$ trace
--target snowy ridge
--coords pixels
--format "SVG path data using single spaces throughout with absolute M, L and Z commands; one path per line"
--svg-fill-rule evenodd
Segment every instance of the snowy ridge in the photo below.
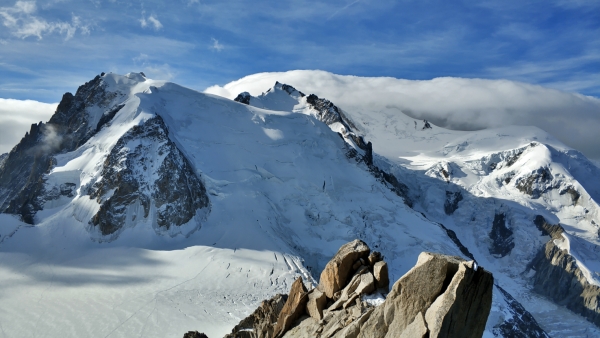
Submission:
M 343 110 L 355 121 L 359 121 L 365 139 L 373 142 L 375 165 L 399 178 L 408 187 L 416 210 L 422 210 L 430 219 L 441 223 L 458 234 L 459 240 L 471 250 L 481 265 L 490 266 L 498 279 L 505 275 L 514 278 L 528 269 L 527 264 L 533 260 L 546 241 L 532 224 L 536 215 L 543 214 L 566 224 L 570 235 L 581 239 L 586 261 L 578 259 L 577 249 L 573 249 L 573 255 L 584 272 L 593 267 L 585 276 L 593 284 L 597 283 L 598 270 L 594 270 L 598 259 L 598 206 L 594 199 L 598 190 L 598 168 L 577 151 L 569 148 L 540 129 L 532 127 L 504 127 L 471 132 L 452 131 L 437 127 L 425 128 L 426 121 L 417 121 L 401 113 L 398 109 L 374 104 L 370 111 L 346 106 Z M 516 283 L 503 280 L 500 284 L 517 294 L 526 294 L 531 287 L 526 277 Z M 277 97 L 277 87 L 257 97 L 262 107 L 270 107 L 268 97 Z M 561 314 L 554 318 L 543 315 L 546 326 L 560 318 Z M 531 309 L 538 306 L 539 300 L 535 299 L 528 304 Z M 248 96 L 251 106 L 255 97 Z M 243 88 L 243 83 L 236 83 L 237 87 Z M 295 101 L 299 98 L 290 95 Z
M 395 107 L 372 105 L 371 110 L 356 109 L 303 93 L 279 82 L 262 96 L 239 95 L 241 103 L 132 73 L 122 76 L 108 73 L 100 77 L 109 99 L 93 110 L 94 133 L 76 148 L 57 153 L 44 182 L 44 207 L 35 214 L 35 226 L 29 226 L 8 215 L 0 215 L 7 225 L 0 229 L 0 297 L 7 308 L 0 310 L 0 324 L 6 335 L 33 335 L 43 331 L 49 336 L 132 336 L 180 336 L 188 330 L 202 330 L 210 336 L 222 336 L 264 300 L 276 293 L 286 293 L 298 274 L 311 284 L 340 245 L 358 237 L 383 254 L 390 267 L 390 280 L 395 281 L 413 266 L 420 251 L 428 251 L 461 256 L 463 251 L 449 238 L 449 230 L 472 253 L 478 264 L 493 272 L 498 285 L 531 312 L 551 335 L 581 335 L 574 325 L 594 334 L 600 331 L 581 317 L 532 293 L 525 269 L 547 240 L 532 222 L 540 214 L 553 223 L 560 223 L 571 238 L 570 249 L 595 279 L 598 212 L 598 169 L 582 156 L 537 128 L 509 127 L 470 132 L 446 130 L 406 116 Z M 495 287 L 493 308 L 485 335 L 501 334 L 499 327 L 526 313 L 515 310 L 511 299 Z M 405 188 L 412 207 L 407 206 L 388 181 L 377 177 L 385 172 Z M 199 203 L 192 207 L 181 203 L 200 190 Z M 183 198 L 159 205 L 166 191 Z M 103 219 L 122 226 L 116 230 L 99 226 Z M 159 213 L 175 210 L 166 222 L 161 223 Z M 23 311 L 37 319 L 32 326 Z M 178 223 L 176 215 L 189 215 Z

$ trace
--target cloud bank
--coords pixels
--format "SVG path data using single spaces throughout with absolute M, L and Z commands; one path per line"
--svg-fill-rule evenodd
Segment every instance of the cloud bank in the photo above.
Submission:
M 0 99 L 0 154 L 8 152 L 13 148 L 30 129 L 31 124 L 41 122 L 45 122 L 49 119 L 56 109 L 58 103 L 49 104 L 31 100 Z
M 258 95 L 272 86 L 277 81 L 291 85 L 306 93 L 312 93 L 330 100 L 343 109 L 350 110 L 375 111 L 387 107 L 395 107 L 413 118 L 426 119 L 439 126 L 457 130 L 472 130 L 511 125 L 528 125 L 538 127 L 548 132 L 567 145 L 581 151 L 587 156 L 596 160 L 600 159 L 600 99 L 596 98 L 514 81 L 442 77 L 429 80 L 405 80 L 387 77 L 362 77 L 337 75 L 323 71 L 296 70 L 287 72 L 265 73 L 251 75 L 222 86 L 214 86 L 207 88 L 205 92 L 231 98 L 244 91 L 248 91 L 253 95 Z

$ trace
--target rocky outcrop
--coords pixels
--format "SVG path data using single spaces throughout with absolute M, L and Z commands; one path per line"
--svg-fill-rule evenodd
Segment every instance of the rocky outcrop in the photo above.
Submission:
M 458 203 L 463 200 L 462 192 L 458 191 L 456 192 L 446 191 L 446 199 L 444 203 L 444 210 L 447 215 L 452 215 L 458 208 Z
M 168 137 L 168 130 L 160 117 L 156 116 L 126 132 L 113 148 L 104 163 L 100 177 L 89 189 L 90 198 L 95 198 L 101 206 L 99 210 L 90 222 L 91 226 L 96 227 L 102 236 L 107 236 L 104 240 L 114 239 L 129 224 L 133 224 L 138 219 L 151 217 L 157 232 L 169 231 L 171 227 L 183 225 L 191 220 L 198 210 L 209 206 L 209 200 L 204 185 L 197 176 L 190 163 L 176 146 Z
M 307 103 L 315 110 L 317 111 L 317 118 L 328 125 L 335 123 L 341 123 L 348 131 L 352 131 L 357 129 L 350 119 L 343 114 L 342 110 L 335 105 L 330 101 L 324 98 L 320 98 L 314 94 L 309 94 L 306 98 Z
M 564 233 L 564 230 L 560 224 L 554 224 L 548 223 L 544 217 L 540 215 L 538 215 L 534 218 L 533 222 L 536 226 L 542 233 L 544 235 L 549 236 L 553 239 L 562 239 L 562 233 Z
M 543 167 L 536 170 L 528 175 L 521 178 L 517 181 L 515 187 L 521 192 L 531 196 L 533 198 L 538 198 L 545 192 L 553 188 L 552 184 L 553 176 L 548 168 Z
M 495 285 L 507 304 L 507 310 L 510 315 L 508 318 L 497 325 L 492 329 L 495 336 L 518 338 L 549 338 L 549 336 L 539 325 L 533 316 L 513 297 L 509 293 L 499 286 Z
M 278 294 L 269 300 L 263 301 L 259 307 L 249 316 L 244 319 L 237 325 L 233 328 L 232 332 L 224 337 L 226 338 L 274 338 L 274 327 L 285 304 L 288 298 L 287 295 Z
M 295 282 L 285 307 L 291 309 L 301 309 L 303 299 L 307 299 L 304 314 L 292 311 L 300 317 L 289 327 L 288 311 L 282 311 L 275 325 L 275 337 L 293 338 L 324 337 L 367 337 L 371 338 L 396 337 L 481 337 L 491 308 L 493 281 L 492 275 L 471 261 L 466 261 L 461 258 L 423 252 L 419 257 L 417 265 L 395 283 L 382 305 L 375 306 L 364 297 L 382 286 L 384 291 L 388 286 L 379 284 L 387 279 L 386 264 L 379 253 L 371 253 L 364 242 L 357 240 L 343 245 L 323 272 L 319 286 L 305 293 L 301 286 L 301 278 Z M 258 332 L 247 330 L 249 335 L 243 337 L 259 337 Z M 334 277 L 334 273 L 346 275 Z M 280 326 L 287 329 L 279 331 Z
M 234 101 L 248 105 L 250 104 L 251 95 L 247 92 L 242 92 L 244 93 L 240 93 L 234 100 Z
M 376 308 L 362 327 L 358 337 L 400 337 L 407 328 L 411 332 L 422 332 L 424 327 L 428 331 L 421 336 L 436 337 L 481 337 L 491 308 L 493 281 L 491 273 L 476 267 L 474 261 L 467 262 L 461 258 L 422 252 L 415 266 L 395 283 L 384 304 Z
M 559 224 L 551 224 L 542 215 L 536 215 L 533 222 L 543 235 L 550 236 L 551 238 L 528 266 L 527 271 L 531 269 L 536 272 L 533 278 L 533 290 L 538 293 L 549 298 L 558 304 L 566 307 L 576 313 L 580 314 L 591 322 L 600 327 L 600 287 L 590 283 L 578 265 L 576 260 L 567 250 L 563 250 L 555 244 L 555 241 L 563 241 L 564 228 Z
M 342 246 L 331 260 L 327 264 L 321 274 L 319 284 L 317 288 L 324 293 L 330 299 L 334 297 L 334 294 L 343 288 L 347 284 L 348 278 L 355 269 L 354 264 L 361 259 L 367 259 L 369 255 L 370 251 L 369 247 L 361 240 L 355 240 Z
M 304 314 L 308 298 L 307 290 L 303 283 L 302 277 L 298 277 L 292 285 L 288 298 L 279 315 L 274 330 L 274 337 L 281 337 L 289 328 L 293 326 L 294 322 Z
M 184 334 L 183 338 L 208 338 L 206 334 L 198 332 L 199 331 L 190 331 L 185 334 Z
M 274 89 L 280 88 L 288 94 L 292 95 L 296 93 L 299 97 L 306 98 L 306 102 L 311 109 L 316 112 L 315 117 L 329 126 L 338 123 L 344 127 L 344 131 L 339 134 L 346 143 L 346 156 L 351 159 L 355 160 L 359 163 L 364 163 L 372 175 L 379 181 L 385 185 L 397 195 L 403 198 L 405 202 L 410 208 L 414 205 L 409 195 L 409 189 L 404 183 L 400 182 L 396 176 L 381 169 L 374 164 L 373 145 L 371 141 L 365 141 L 364 137 L 358 134 L 358 129 L 352 121 L 344 114 L 342 110 L 329 100 L 319 97 L 314 94 L 306 95 L 300 91 L 289 85 L 276 82 Z M 251 105 L 252 97 L 248 92 L 242 92 L 234 100 L 238 102 Z
M 534 291 L 549 298 L 559 305 L 565 306 L 572 311 L 582 315 L 591 322 L 600 327 L 600 287 L 594 285 L 589 282 L 580 268 L 578 267 L 577 262 L 566 250 L 561 250 L 551 239 L 538 254 L 530 266 L 535 272 L 533 279 Z
M 110 106 L 117 97 L 117 93 L 106 91 L 106 85 L 101 76 L 96 76 L 94 79 L 79 87 L 75 95 L 69 93 L 65 93 L 54 114 L 47 123 L 33 124 L 30 130 L 10 152 L 0 167 L 0 211 L 20 215 L 23 221 L 33 225 L 35 213 L 43 207 L 45 175 L 54 165 L 53 155 L 72 151 L 83 144 L 99 130 L 99 125 L 95 122 L 98 117 L 87 108 L 94 107 L 116 114 L 115 108 Z
M 513 238 L 513 232 L 506 224 L 506 215 L 503 213 L 497 213 L 494 218 L 492 226 L 492 230 L 490 233 L 490 238 L 492 242 L 489 248 L 490 254 L 497 258 L 503 257 L 509 254 L 515 246 Z

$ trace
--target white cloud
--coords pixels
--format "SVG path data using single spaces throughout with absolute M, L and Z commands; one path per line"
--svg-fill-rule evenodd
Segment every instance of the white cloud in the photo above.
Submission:
M 232 98 L 241 92 L 247 91 L 254 95 L 258 95 L 272 86 L 277 81 L 289 84 L 308 94 L 312 93 L 330 100 L 343 109 L 351 110 L 374 111 L 384 108 L 394 107 L 415 118 L 427 119 L 437 125 L 460 130 L 470 130 L 511 125 L 529 125 L 536 126 L 548 132 L 567 145 L 581 151 L 589 157 L 600 159 L 600 99 L 524 83 L 506 80 L 496 80 L 453 78 L 448 77 L 422 81 L 404 80 L 384 77 L 374 78 L 337 75 L 322 71 L 291 71 L 283 73 L 264 73 L 251 75 L 223 86 L 215 86 L 208 88 L 206 92 Z
M 360 2 L 360 0 L 356 0 L 352 2 L 337 10 L 326 19 L 329 20 L 331 19 L 338 14 L 343 11 L 347 9 L 353 5 L 359 2 Z
M 32 36 L 36 37 L 41 40 L 44 35 L 56 32 L 65 36 L 65 40 L 71 39 L 79 29 L 82 34 L 89 34 L 89 27 L 81 22 L 80 18 L 73 14 L 71 23 L 61 21 L 49 22 L 43 18 L 35 15 L 37 11 L 36 1 L 27 1 L 19 0 L 11 7 L 0 7 L 0 17 L 5 27 L 15 36 L 23 39 Z
M 226 47 L 223 44 L 219 43 L 219 41 L 217 39 L 213 38 L 212 39 L 213 44 L 209 48 L 215 50 L 219 52 L 223 50 Z
M 29 100 L 0 99 L 0 154 L 5 153 L 10 151 L 30 129 L 31 124 L 40 122 L 45 122 L 49 119 L 56 109 L 58 103 L 50 104 Z
M 169 81 L 175 78 L 177 72 L 173 70 L 170 65 L 165 63 L 166 64 L 146 64 L 144 67 L 144 72 L 149 78 Z
M 143 28 L 150 27 L 157 31 L 163 28 L 163 26 L 161 22 L 156 18 L 154 14 L 150 15 L 147 19 L 145 16 L 145 11 L 142 11 L 142 18 L 140 19 L 141 27 Z
M 140 53 L 139 55 L 133 58 L 134 63 L 136 67 L 140 67 L 143 71 L 149 78 L 169 81 L 175 78 L 176 72 L 170 65 L 166 63 L 160 64 L 154 63 L 149 55 L 144 53 Z

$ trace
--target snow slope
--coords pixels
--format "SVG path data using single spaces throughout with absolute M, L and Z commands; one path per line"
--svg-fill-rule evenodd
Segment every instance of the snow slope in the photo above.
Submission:
M 439 128 L 423 129 L 423 121 L 410 118 L 394 107 L 371 105 L 369 110 L 341 106 L 351 125 L 321 123 L 319 115 L 298 91 L 286 90 L 278 83 L 262 96 L 252 98 L 250 106 L 212 95 L 200 93 L 168 82 L 151 80 L 133 72 L 124 76 L 108 73 L 101 78 L 108 92 L 116 93 L 107 108 L 123 106 L 106 125 L 76 150 L 56 156 L 56 164 L 46 178 L 47 188 L 74 183 L 73 195 L 47 200 L 36 216 L 34 226 L 23 224 L 10 215 L 1 215 L 0 238 L 0 332 L 7 337 L 20 336 L 179 337 L 188 330 L 202 330 L 211 337 L 222 336 L 265 299 L 279 292 L 286 292 L 294 279 L 301 274 L 308 285 L 342 244 L 359 237 L 386 257 L 393 282 L 413 266 L 420 251 L 464 255 L 438 222 L 453 230 L 482 266 L 493 272 L 498 284 L 522 302 L 552 334 L 576 336 L 599 333 L 592 323 L 531 293 L 522 273 L 528 261 L 545 239 L 528 219 L 539 211 L 550 220 L 568 224 L 568 235 L 595 246 L 592 220 L 597 218 L 595 167 L 588 167 L 585 158 L 536 128 L 504 128 L 474 132 L 458 132 Z M 91 222 L 103 202 L 90 196 L 90 187 L 109 178 L 102 176 L 104 163 L 126 134 L 159 116 L 167 127 L 169 140 L 182 152 L 205 187 L 211 204 L 187 223 L 166 229 L 155 222 L 154 209 L 146 217 L 137 203 L 127 205 L 125 228 L 117 236 L 103 235 Z M 348 136 L 351 131 L 373 143 L 375 165 L 393 174 L 409 187 L 414 210 L 370 172 L 366 164 L 346 155 L 355 145 Z M 495 213 L 505 213 L 515 250 L 499 258 L 489 253 L 490 233 Z M 139 146 L 150 150 L 142 162 L 119 162 L 116 168 L 133 170 L 150 183 L 159 179 L 151 165 L 162 158 L 151 143 L 126 143 L 123 152 Z M 494 327 L 514 316 L 501 292 L 495 289 L 493 310 L 485 335 L 493 335 Z M 540 197 L 525 196 L 514 184 L 541 167 L 548 167 L 553 180 L 532 182 Z M 559 203 L 572 202 L 571 193 L 560 195 L 561 188 L 572 186 L 580 193 L 580 202 L 553 206 L 552 193 L 566 198 Z M 463 194 L 454 213 L 445 213 L 446 192 Z M 594 276 L 594 248 L 576 255 Z M 511 174 L 510 185 L 497 183 Z M 100 119 L 105 111 L 100 109 L 93 115 Z M 570 251 L 579 252 L 571 239 Z
M 597 202 L 600 198 L 600 170 L 579 152 L 566 146 L 547 133 L 535 127 L 516 126 L 493 128 L 473 132 L 448 130 L 437 126 L 425 128 L 425 121 L 416 120 L 404 114 L 395 106 L 384 100 L 380 103 L 371 102 L 370 106 L 349 104 L 337 107 L 353 122 L 354 131 L 373 143 L 376 165 L 393 174 L 409 187 L 415 208 L 425 213 L 429 219 L 443 224 L 457 233 L 460 240 L 471 251 L 482 266 L 489 267 L 504 288 L 523 298 L 523 303 L 541 319 L 542 325 L 554 334 L 576 334 L 566 327 L 555 324 L 563 322 L 564 310 L 555 308 L 554 315 L 541 305 L 544 301 L 530 295 L 531 286 L 528 282 L 528 265 L 547 240 L 532 223 L 536 215 L 542 215 L 554 224 L 559 223 L 565 228 L 572 242 L 568 249 L 590 282 L 598 286 L 600 273 L 598 264 L 600 216 Z M 289 110 L 315 116 L 315 111 L 305 104 L 307 98 L 282 89 L 282 85 L 277 83 L 272 88 L 249 100 L 249 105 L 281 110 L 283 101 Z M 496 219 L 508 230 L 506 238 L 495 240 L 490 239 Z M 251 90 L 256 84 L 249 78 L 237 81 L 230 86 L 243 90 Z M 450 198 L 460 195 L 453 210 L 446 209 Z M 595 327 L 583 323 L 593 332 L 597 332 Z M 331 130 L 341 131 L 333 124 Z
M 0 324 L 5 337 L 30 335 L 114 337 L 135 335 L 149 337 L 176 337 L 191 329 L 203 330 L 211 336 L 223 335 L 262 300 L 277 292 L 286 292 L 293 278 L 302 274 L 311 283 L 310 273 L 318 274 L 340 245 L 355 238 L 361 238 L 385 255 L 391 268 L 391 279 L 397 279 L 413 265 L 419 253 L 424 250 L 454 254 L 461 254 L 441 228 L 407 207 L 402 200 L 347 155 L 347 144 L 326 125 L 307 115 L 249 107 L 223 98 L 200 93 L 169 83 L 149 80 L 138 74 L 123 76 L 108 74 L 103 77 L 110 91 L 119 92 L 113 104 L 125 104 L 112 121 L 75 151 L 57 156 L 56 165 L 46 179 L 48 185 L 76 183 L 75 195 L 54 200 L 37 213 L 35 226 L 16 224 L 19 229 L 0 246 L 0 298 L 4 306 L 0 312 Z M 140 125 L 158 114 L 168 126 L 170 138 L 187 157 L 205 185 L 211 201 L 211 212 L 185 226 L 189 231 L 157 234 L 150 218 L 136 217 L 117 238 L 103 238 L 89 222 L 100 205 L 87 195 L 89 184 L 101 178 L 101 165 L 120 138 L 136 125 Z

